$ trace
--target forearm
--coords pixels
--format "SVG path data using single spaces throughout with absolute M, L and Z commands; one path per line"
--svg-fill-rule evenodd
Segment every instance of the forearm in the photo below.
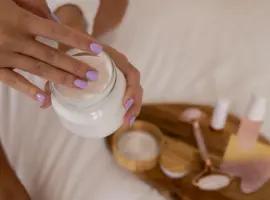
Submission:
M 1 141 L 0 143 L 0 200 L 30 200 L 30 198 L 25 189 L 10 166 L 6 157 L 4 150 L 1 145 Z
M 115 1 L 107 0 L 100 0 L 100 4 L 95 18 L 94 20 L 93 31 L 92 36 L 97 37 L 101 36 L 106 33 L 120 25 L 125 15 L 128 6 L 129 0 L 113 0 Z

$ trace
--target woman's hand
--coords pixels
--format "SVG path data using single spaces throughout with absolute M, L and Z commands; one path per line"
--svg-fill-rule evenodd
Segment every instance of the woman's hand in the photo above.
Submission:
M 123 73 L 127 81 L 127 86 L 126 93 L 123 99 L 123 106 L 127 111 L 124 121 L 128 125 L 132 124 L 140 112 L 141 108 L 143 91 L 140 82 L 140 74 L 138 70 L 129 62 L 125 55 L 124 55 L 113 48 L 104 44 L 100 44 L 103 46 L 104 51 L 108 53 L 114 61 L 116 65 Z M 85 24 L 84 17 L 78 6 L 68 4 L 70 5 L 65 5 L 61 7 L 56 10 L 56 14 L 61 21 L 61 23 L 66 24 L 73 28 L 83 32 L 85 32 Z M 64 51 L 70 49 L 71 47 L 63 45 L 60 45 L 59 48 Z M 49 92 L 48 82 L 46 85 L 46 91 Z M 103 27 L 103 31 L 112 27 Z M 100 8 L 100 12 L 101 11 L 105 9 Z M 104 2 L 100 4 L 104 6 Z M 107 20 L 104 17 L 103 20 Z M 49 102 L 47 105 L 51 104 Z
M 58 41 L 64 44 L 84 50 L 89 51 L 87 44 L 91 44 L 90 45 L 96 54 L 103 50 L 101 46 L 103 46 L 105 51 L 110 55 L 115 62 L 117 66 L 124 74 L 127 80 L 127 89 L 123 101 L 123 105 L 127 110 L 125 117 L 125 124 L 132 124 L 140 112 L 141 108 L 143 91 L 140 82 L 140 73 L 135 67 L 130 64 L 127 58 L 116 50 L 106 45 L 97 45 L 91 37 L 62 26 L 57 26 L 55 23 L 44 20 L 44 24 L 49 25 L 48 32 L 52 34 L 50 35 L 42 33 L 41 35 Z M 87 78 L 94 81 L 97 77 L 96 71 L 88 71 L 87 74 L 85 67 L 90 68 L 84 64 L 67 56 L 60 51 L 55 50 L 40 44 L 43 47 L 49 48 L 48 54 L 54 57 L 58 57 L 53 53 L 61 54 L 58 59 L 59 63 L 56 67 L 61 69 L 63 78 L 59 78 L 59 73 L 54 74 L 55 70 L 51 70 L 51 76 L 56 77 L 54 78 L 48 78 L 43 75 L 42 77 L 48 80 L 51 80 L 57 83 L 64 84 L 72 87 L 77 86 L 86 87 L 86 82 L 82 79 L 77 79 L 80 78 Z M 51 15 L 55 21 L 59 21 L 57 17 L 49 11 L 46 1 L 42 0 L 33 1 L 25 0 L 15 0 L 18 5 L 42 17 L 52 19 Z M 50 106 L 50 96 L 33 85 L 30 87 L 29 82 L 18 74 L 15 75 L 18 77 L 23 78 L 23 82 L 25 82 L 25 90 L 30 91 L 27 88 L 32 88 L 31 97 L 36 98 L 40 101 L 42 106 L 46 107 Z M 80 63 L 77 65 L 85 69 L 81 70 L 89 76 L 86 76 L 82 73 L 76 76 L 68 73 L 69 71 L 64 68 L 63 64 L 71 66 L 71 69 L 75 67 L 75 63 Z M 39 32 L 33 30 L 34 25 L 32 31 L 28 32 L 29 35 L 40 35 Z M 43 73 L 44 67 L 36 66 L 40 71 L 39 73 L 32 73 L 38 75 Z M 27 13 L 34 20 L 42 21 L 43 20 Z M 43 27 L 43 26 L 36 24 L 36 28 Z M 14 88 L 18 87 L 22 83 L 18 83 Z M 61 81 L 55 81 L 57 76 Z M 45 62 L 42 59 L 38 64 Z M 0 68 L 0 81 L 1 79 L 1 66 Z M 79 71 L 79 67 L 77 67 L 75 71 Z M 64 59 L 61 64 L 60 58 Z M 47 88 L 47 94 L 49 94 L 48 87 Z M 53 64 L 49 67 L 54 68 Z M 21 91 L 24 89 L 17 89 Z M 0 52 L 0 59 L 1 57 L 1 51 Z M 66 83 L 69 78 L 68 84 Z M 1 3 L 4 0 L 0 0 Z M 1 37 L 1 31 L 0 33 L 0 39 Z M 75 72 L 71 70 L 71 73 Z M 21 10 L 19 11 L 25 13 Z M 1 13 L 0 18 L 1 20 Z M 1 28 L 1 21 L 0 26 Z M 1 49 L 1 43 L 0 48 Z
M 29 96 L 33 99 L 39 101 L 40 105 L 44 106 L 45 99 L 49 97 L 44 91 L 31 83 L 18 73 L 13 70 L 15 69 L 19 69 L 41 77 L 59 84 L 65 85 L 69 87 L 84 88 L 88 85 L 86 80 L 95 81 L 98 77 L 98 73 L 94 68 L 67 55 L 65 53 L 47 46 L 35 40 L 35 36 L 42 36 L 82 50 L 87 51 L 91 51 L 97 54 L 102 51 L 102 47 L 98 44 L 89 36 L 71 29 L 68 27 L 40 17 L 25 10 L 19 6 L 14 2 L 10 0 L 0 0 L 0 81 L 9 86 Z
M 51 12 L 46 1 L 47 0 L 13 0 L 14 2 L 22 8 L 26 10 L 43 18 L 52 19 L 51 14 Z
M 125 124 L 132 125 L 136 118 L 139 114 L 141 109 L 142 104 L 143 88 L 141 87 L 140 80 L 140 73 L 128 60 L 125 56 L 113 48 L 109 46 L 103 45 L 104 49 L 104 51 L 108 53 L 114 61 L 116 65 L 123 73 L 127 81 L 127 87 L 125 95 L 123 101 L 123 105 L 127 111 L 126 115 L 125 116 Z

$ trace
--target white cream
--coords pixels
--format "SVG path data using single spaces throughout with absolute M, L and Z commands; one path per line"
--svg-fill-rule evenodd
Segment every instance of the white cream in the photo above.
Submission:
M 123 123 L 123 119 L 126 111 L 125 110 L 122 102 L 126 87 L 126 81 L 124 76 L 114 65 L 114 64 L 107 54 L 102 53 L 98 56 L 76 56 L 75 58 L 95 67 L 99 74 L 99 78 L 96 82 L 89 81 L 87 89 L 80 89 L 68 88 L 64 86 L 51 83 L 51 87 L 52 93 L 51 98 L 53 107 L 64 127 L 74 133 L 84 137 L 105 137 L 111 134 L 119 128 Z M 72 50 L 68 53 L 72 55 L 83 52 L 79 50 Z
M 122 136 L 119 139 L 117 146 L 119 153 L 121 153 L 126 159 L 133 160 L 150 160 L 158 156 L 159 152 L 159 146 L 157 141 L 155 137 L 148 133 L 139 131 L 132 131 L 127 133 L 126 133 Z
M 208 175 L 199 179 L 197 183 L 198 187 L 203 190 L 218 190 L 226 187 L 229 186 L 230 182 L 231 181 L 229 177 L 221 174 L 211 174 L 213 175 Z

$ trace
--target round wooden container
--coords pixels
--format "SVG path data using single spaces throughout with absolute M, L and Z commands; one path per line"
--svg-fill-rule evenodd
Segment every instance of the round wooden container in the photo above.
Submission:
M 165 175 L 169 177 L 170 178 L 181 178 L 185 176 L 191 169 L 191 163 L 194 156 L 194 152 L 190 151 L 190 147 L 186 144 L 177 139 L 165 136 L 164 137 L 161 143 L 160 164 L 161 169 Z
M 127 158 L 122 155 L 118 148 L 118 142 L 121 137 L 125 134 L 131 131 L 139 131 L 143 133 L 153 135 L 156 140 L 158 146 L 160 146 L 160 144 L 162 140 L 162 133 L 158 127 L 148 122 L 144 121 L 138 121 L 137 119 L 131 127 L 122 126 L 117 132 L 116 131 L 112 138 L 112 148 L 113 156 L 116 161 L 120 166 L 125 168 L 133 172 L 140 172 L 152 169 L 153 168 L 157 165 L 159 158 L 159 154 L 149 160 L 132 160 Z

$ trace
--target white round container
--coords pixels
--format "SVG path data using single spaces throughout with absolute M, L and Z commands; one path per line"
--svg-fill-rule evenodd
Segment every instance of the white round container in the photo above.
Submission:
M 172 172 L 167 169 L 162 165 L 160 165 L 160 168 L 163 173 L 168 177 L 172 179 L 179 179 L 185 177 L 189 172 L 190 171 L 180 172 Z
M 88 53 L 73 48 L 68 54 L 96 68 L 99 73 L 99 79 L 95 82 L 89 81 L 87 89 L 78 89 L 68 88 L 64 86 L 50 83 L 51 97 L 52 105 L 64 127 L 74 133 L 86 138 L 101 137 L 105 137 L 111 134 L 122 126 L 126 110 L 123 106 L 122 102 L 126 87 L 126 81 L 124 75 L 116 67 L 114 63 L 108 55 L 104 51 L 98 56 L 92 56 Z M 88 91 L 89 87 L 91 91 Z

